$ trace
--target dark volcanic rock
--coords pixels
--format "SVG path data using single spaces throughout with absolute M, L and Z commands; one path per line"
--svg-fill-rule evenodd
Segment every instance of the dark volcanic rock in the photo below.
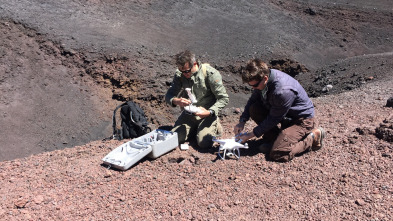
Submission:
M 389 118 L 391 119 L 386 119 L 377 127 L 375 131 L 375 135 L 379 138 L 385 140 L 385 141 L 393 143 L 393 118 Z
M 393 107 L 393 97 L 391 97 L 387 100 L 386 107 Z

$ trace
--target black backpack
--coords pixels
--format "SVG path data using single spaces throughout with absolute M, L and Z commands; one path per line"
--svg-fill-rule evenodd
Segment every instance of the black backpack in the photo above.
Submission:
M 119 140 L 139 137 L 151 131 L 151 127 L 148 127 L 148 122 L 145 114 L 143 110 L 137 104 L 132 101 L 128 101 L 116 107 L 113 113 L 113 138 Z M 121 120 L 121 128 L 119 129 L 116 128 L 116 111 L 121 108 L 120 112 Z

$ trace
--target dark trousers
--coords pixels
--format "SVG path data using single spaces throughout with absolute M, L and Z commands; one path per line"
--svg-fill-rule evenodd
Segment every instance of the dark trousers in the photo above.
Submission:
M 275 161 L 286 162 L 292 160 L 295 155 L 306 151 L 310 149 L 313 143 L 313 139 L 309 134 L 313 129 L 317 127 L 317 122 L 312 118 L 305 119 L 296 119 L 289 121 L 284 120 L 280 123 L 281 125 L 279 128 L 278 125 L 263 135 L 264 142 L 273 142 L 272 150 L 270 150 L 269 158 Z M 250 116 L 252 120 L 259 124 L 268 117 L 269 111 L 262 105 L 264 104 L 258 102 L 250 106 Z

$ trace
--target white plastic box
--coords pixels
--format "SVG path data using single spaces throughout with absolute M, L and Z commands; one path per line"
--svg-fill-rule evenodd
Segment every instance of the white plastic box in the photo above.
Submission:
M 102 159 L 105 164 L 118 169 L 123 170 L 127 170 L 136 163 L 146 156 L 150 158 L 155 159 L 174 149 L 178 146 L 178 136 L 176 132 L 169 131 L 157 129 L 151 132 L 140 137 L 134 139 L 123 144 L 119 146 L 113 150 L 107 155 Z

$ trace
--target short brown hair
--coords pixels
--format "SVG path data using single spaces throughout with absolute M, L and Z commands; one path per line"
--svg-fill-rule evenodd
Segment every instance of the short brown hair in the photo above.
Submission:
M 176 55 L 176 64 L 178 67 L 182 67 L 186 64 L 188 63 L 191 68 L 196 61 L 195 56 L 196 55 L 192 53 L 188 50 L 184 50 L 186 51 L 181 52 Z
M 253 80 L 261 81 L 264 76 L 268 76 L 270 72 L 267 64 L 262 61 L 261 59 L 256 58 L 248 61 L 246 66 L 242 71 L 242 77 L 243 83 L 247 83 Z

